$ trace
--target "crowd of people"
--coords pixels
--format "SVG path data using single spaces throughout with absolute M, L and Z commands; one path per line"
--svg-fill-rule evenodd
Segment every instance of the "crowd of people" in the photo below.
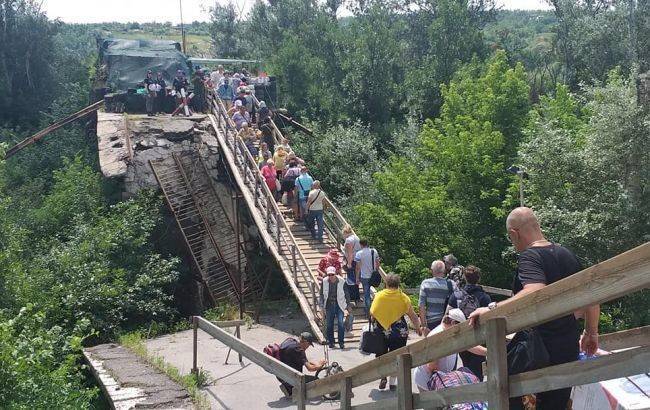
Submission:
M 461 266 L 452 253 L 432 262 L 429 276 L 420 285 L 417 314 L 409 297 L 400 288 L 400 276 L 389 273 L 384 279 L 384 289 L 379 291 L 372 298 L 368 282 L 373 272 L 379 269 L 380 258 L 375 248 L 369 247 L 367 240 L 357 237 L 349 226 L 344 227 L 343 261 L 337 249 L 331 249 L 319 263 L 318 273 L 324 283 L 321 289 L 321 305 L 325 313 L 326 335 L 329 346 L 334 347 L 334 322 L 338 322 L 337 334 L 339 347 L 344 348 L 344 324 L 351 313 L 351 302 L 360 301 L 359 284 L 363 287 L 364 305 L 375 326 L 375 331 L 385 339 L 385 350 L 375 353 L 377 357 L 406 345 L 410 327 L 420 336 L 429 337 L 468 320 L 471 326 L 480 326 L 483 314 L 580 271 L 582 267 L 576 256 L 568 249 L 545 238 L 536 217 L 530 208 L 521 207 L 513 210 L 507 218 L 506 227 L 510 240 L 519 254 L 517 267 L 513 277 L 513 296 L 501 301 L 493 301 L 480 285 L 481 269 L 473 265 Z M 546 366 L 576 361 L 580 351 L 592 356 L 598 349 L 598 328 L 599 306 L 590 306 L 566 316 L 535 326 L 528 334 L 535 332 L 542 342 L 548 357 Z M 414 381 L 420 391 L 434 390 L 482 381 L 484 376 L 482 368 L 488 351 L 485 346 L 476 346 L 456 354 L 452 354 L 415 368 Z M 571 388 L 538 393 L 535 398 L 537 409 L 567 409 Z M 395 389 L 397 380 L 382 378 L 379 385 L 379 389 Z M 524 400 L 520 397 L 510 399 L 510 409 L 524 409 Z M 584 318 L 584 331 L 579 335 L 577 321 Z M 508 363 L 509 374 L 516 374 L 513 366 Z M 507 346 L 518 340 L 519 332 Z M 535 370 L 531 369 L 517 369 L 517 372 Z M 480 406 L 486 403 L 475 403 Z
M 480 326 L 480 315 L 578 272 L 581 266 L 576 256 L 569 249 L 545 239 L 536 216 L 530 208 L 521 207 L 513 210 L 507 218 L 506 227 L 510 239 L 519 255 L 517 268 L 513 277 L 513 296 L 500 302 L 493 301 L 480 285 L 481 269 L 472 265 L 462 266 L 452 253 L 430 263 L 430 277 L 423 280 L 419 289 L 417 314 L 409 297 L 400 288 L 400 276 L 391 273 L 384 277 L 384 288 L 373 295 L 371 291 L 373 276 L 378 274 L 381 258 L 376 249 L 369 246 L 368 240 L 358 237 L 349 225 L 343 228 L 344 243 L 341 256 L 338 248 L 333 248 L 320 260 L 317 271 L 320 281 L 320 304 L 324 319 L 327 342 L 330 348 L 345 346 L 345 335 L 353 320 L 351 307 L 361 302 L 360 287 L 363 291 L 363 305 L 367 315 L 375 325 L 374 330 L 385 340 L 385 349 L 375 353 L 377 357 L 405 346 L 410 332 L 406 317 L 410 318 L 410 325 L 420 337 L 429 337 L 468 320 L 471 326 Z M 271 123 L 273 113 L 261 102 L 256 123 L 257 133 L 250 129 L 251 121 L 255 121 L 246 89 L 241 89 L 242 77 L 235 73 L 229 81 L 229 72 L 219 71 L 213 79 L 221 81 L 216 93 L 226 104 L 240 135 L 257 161 L 266 184 L 277 200 L 292 208 L 294 219 L 304 222 L 313 239 L 323 241 L 323 202 L 325 195 L 318 181 L 311 176 L 305 162 L 292 151 L 286 139 L 275 140 Z M 599 306 L 591 306 L 573 314 L 536 326 L 533 330 L 543 343 L 548 357 L 548 366 L 577 360 L 580 350 L 592 356 L 598 348 L 598 328 Z M 459 353 L 447 356 L 418 367 L 415 371 L 414 380 L 419 390 L 433 390 L 461 384 L 476 383 L 483 379 L 483 363 L 488 352 L 485 346 L 476 346 Z M 571 389 L 560 389 L 536 394 L 537 409 L 566 409 Z M 310 370 L 322 368 L 325 362 L 314 363 L 307 361 L 304 351 L 315 338 L 306 332 L 300 339 L 290 343 L 292 349 L 301 352 L 291 365 L 301 372 L 304 364 Z M 382 378 L 379 389 L 395 389 L 397 380 Z M 510 408 L 523 409 L 523 398 L 512 398 Z M 584 333 L 578 334 L 577 318 L 584 318 Z M 336 340 L 334 330 L 335 321 L 337 325 Z
M 194 67 L 190 81 L 185 70 L 178 69 L 170 87 L 165 80 L 163 72 L 157 72 L 154 77 L 153 70 L 147 70 L 145 78 L 140 85 L 145 96 L 145 107 L 147 115 L 152 116 L 165 112 L 166 108 L 165 102 L 172 96 L 176 109 L 171 114 L 186 112 L 182 108 L 186 105 L 191 108 L 190 112 L 205 112 L 207 108 L 207 97 L 212 94 L 219 96 L 229 110 L 234 107 L 234 111 L 241 115 L 236 118 L 237 128 L 241 128 L 244 122 L 251 124 L 251 120 L 258 116 L 260 124 L 273 115 L 263 102 L 257 110 L 253 103 L 251 87 L 252 75 L 245 67 L 235 73 L 225 70 L 220 64 L 215 71 L 205 70 L 198 66 Z M 240 105 L 244 107 L 243 111 L 239 109 Z

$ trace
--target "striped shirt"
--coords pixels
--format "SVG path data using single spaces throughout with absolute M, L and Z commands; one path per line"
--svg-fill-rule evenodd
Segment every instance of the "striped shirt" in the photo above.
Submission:
M 428 323 L 441 320 L 444 314 L 447 299 L 450 294 L 447 279 L 437 277 L 425 279 L 420 286 L 419 301 L 420 306 L 425 306 L 426 310 L 426 319 Z

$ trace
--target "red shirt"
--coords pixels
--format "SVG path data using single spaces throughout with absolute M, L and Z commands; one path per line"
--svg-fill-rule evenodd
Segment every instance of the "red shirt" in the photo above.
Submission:
M 336 268 L 336 272 L 338 275 L 341 271 L 342 267 L 340 260 L 332 261 L 327 255 L 320 260 L 318 267 L 319 271 L 325 272 L 328 267 L 332 266 Z M 319 272 L 319 276 L 323 276 L 321 272 Z

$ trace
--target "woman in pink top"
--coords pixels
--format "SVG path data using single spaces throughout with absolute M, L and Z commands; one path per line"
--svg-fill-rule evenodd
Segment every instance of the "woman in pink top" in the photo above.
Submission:
M 274 196 L 276 196 L 277 189 L 276 184 L 277 172 L 274 163 L 273 159 L 268 159 L 266 165 L 261 168 L 261 173 L 264 178 L 269 189 Z

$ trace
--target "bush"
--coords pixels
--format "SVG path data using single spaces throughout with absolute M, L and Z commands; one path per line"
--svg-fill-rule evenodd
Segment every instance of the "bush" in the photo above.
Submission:
M 88 389 L 84 384 L 84 378 L 77 363 L 77 358 L 80 352 L 83 329 L 88 327 L 88 322 L 83 320 L 73 332 L 69 333 L 59 326 L 47 327 L 45 315 L 30 305 L 22 309 L 12 320 L 0 321 L 0 402 L 3 408 L 29 409 L 39 408 L 78 409 L 90 408 L 92 400 L 98 395 L 97 388 Z

